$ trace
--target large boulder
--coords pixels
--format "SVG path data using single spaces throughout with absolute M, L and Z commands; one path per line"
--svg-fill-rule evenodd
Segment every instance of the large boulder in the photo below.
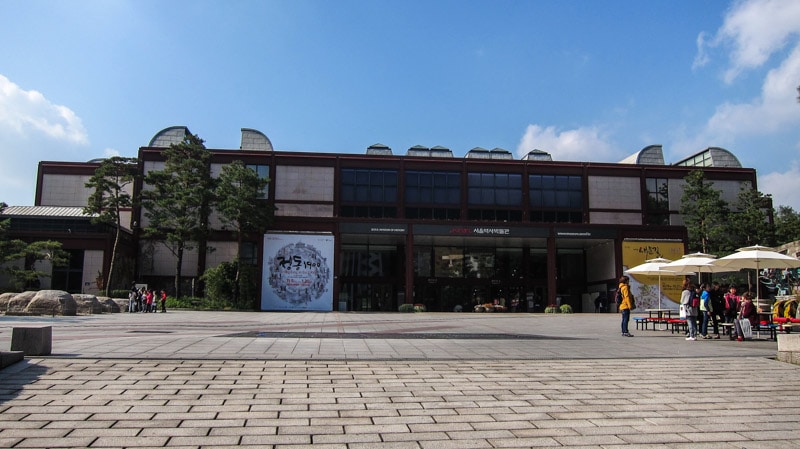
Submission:
M 8 313 L 21 313 L 28 312 L 28 308 L 29 304 L 35 296 L 37 292 L 33 291 L 27 291 L 20 293 L 14 294 L 14 296 L 7 302 L 5 311 Z
M 77 305 L 72 295 L 64 291 L 56 290 L 42 290 L 37 292 L 33 292 L 35 295 L 28 305 L 27 311 L 33 313 L 50 313 L 61 314 L 65 316 L 75 316 L 77 313 Z
M 104 297 L 99 297 L 98 299 L 103 307 L 105 312 L 110 313 L 120 313 L 122 309 L 121 308 L 119 303 L 112 298 Z M 127 307 L 127 300 L 125 300 L 126 305 Z
M 15 296 L 19 293 L 15 293 L 7 292 L 9 293 L 4 293 L 0 294 L 0 311 L 4 312 L 7 311 L 8 302 Z
M 83 314 L 102 314 L 104 310 L 103 311 L 103 306 L 95 295 L 85 294 L 73 294 L 72 296 L 75 301 L 77 305 L 77 312 Z

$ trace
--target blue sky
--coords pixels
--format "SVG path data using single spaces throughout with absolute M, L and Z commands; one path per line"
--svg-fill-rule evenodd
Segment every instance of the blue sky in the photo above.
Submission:
M 37 163 L 41 160 L 81 162 L 111 155 L 134 156 L 160 129 L 182 124 L 205 140 L 208 148 L 239 148 L 241 127 L 262 130 L 280 151 L 364 153 L 369 144 L 384 143 L 400 155 L 413 145 L 449 147 L 459 157 L 474 147 L 510 149 L 518 157 L 533 149 L 549 151 L 555 160 L 616 162 L 650 144 L 662 144 L 668 164 L 713 145 L 735 153 L 744 166 L 758 169 L 760 191 L 773 195 L 775 204 L 800 208 L 800 111 L 796 89 L 800 82 L 800 2 L 789 0 L 701 1 L 632 0 L 582 1 L 418 1 L 414 0 L 178 1 L 78 1 L 4 0 L 0 28 L 0 200 L 12 205 L 33 205 Z

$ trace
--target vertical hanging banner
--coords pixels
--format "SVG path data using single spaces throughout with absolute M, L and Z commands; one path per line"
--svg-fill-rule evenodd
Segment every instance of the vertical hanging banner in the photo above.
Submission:
M 310 311 L 332 311 L 333 303 L 333 263 L 334 239 L 331 234 L 320 234 L 277 233 L 264 235 L 263 271 L 265 278 L 262 282 L 261 310 Z

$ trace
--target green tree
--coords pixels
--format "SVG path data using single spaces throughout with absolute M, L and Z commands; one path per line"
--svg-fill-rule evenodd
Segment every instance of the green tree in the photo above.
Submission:
M 62 266 L 68 262 L 67 253 L 62 250 L 60 242 L 50 241 L 37 241 L 30 243 L 17 239 L 9 239 L 8 232 L 10 225 L 10 219 L 0 221 L 0 265 L 4 265 L 3 270 L 9 274 L 16 289 L 20 291 L 31 287 L 35 287 L 41 277 L 49 277 L 47 273 L 36 270 L 36 262 L 45 260 L 49 260 L 53 266 Z M 8 206 L 4 203 L 0 202 L 0 213 Z
M 727 232 L 726 225 L 726 217 L 728 209 L 728 205 L 721 197 L 720 191 L 714 189 L 712 183 L 705 180 L 704 172 L 695 169 L 684 178 L 686 182 L 681 200 L 680 212 L 687 228 L 690 248 L 706 253 L 724 250 L 727 245 L 725 244 Z
M 246 233 L 251 232 L 262 234 L 271 223 L 273 218 L 273 208 L 265 202 L 263 193 L 270 179 L 262 178 L 253 170 L 245 166 L 242 161 L 235 161 L 223 166 L 215 189 L 216 209 L 224 226 L 232 228 L 237 238 L 236 267 L 234 280 L 233 299 L 236 306 L 240 307 L 241 279 L 242 264 L 241 257 L 241 250 L 243 239 Z
M 776 244 L 784 244 L 799 240 L 800 240 L 800 213 L 796 212 L 792 207 L 780 205 L 775 215 L 775 228 Z
M 204 252 L 207 238 L 209 209 L 213 191 L 213 181 L 210 170 L 210 154 L 206 149 L 201 138 L 195 135 L 187 135 L 181 143 L 171 145 L 162 153 L 166 159 L 164 169 L 148 172 L 145 178 L 146 187 L 142 193 L 142 204 L 149 222 L 144 230 L 146 235 L 159 238 L 175 257 L 175 274 L 174 285 L 176 297 L 181 298 L 181 272 L 185 252 L 197 248 L 200 252 Z
M 36 269 L 36 263 L 40 261 L 48 261 L 54 266 L 63 266 L 68 264 L 69 258 L 68 253 L 62 250 L 62 246 L 60 242 L 52 241 L 35 241 L 22 246 L 21 250 L 12 258 L 22 261 L 22 265 L 11 265 L 8 271 L 12 277 L 15 286 L 18 290 L 33 289 L 38 289 L 39 278 L 51 276 L 49 274 Z
M 114 229 L 114 241 L 109 269 L 104 278 L 105 296 L 111 296 L 111 292 L 117 258 L 122 226 L 121 213 L 123 209 L 128 209 L 133 206 L 132 185 L 138 173 L 138 159 L 121 157 L 116 156 L 103 161 L 94 174 L 84 186 L 94 190 L 88 200 L 88 204 L 84 209 L 84 213 L 93 215 L 92 222 L 97 223 L 103 223 L 113 225 Z
M 774 242 L 774 226 L 770 223 L 771 203 L 770 198 L 752 187 L 748 182 L 741 186 L 734 212 L 730 213 L 730 236 L 734 247 L 728 253 L 739 247 L 757 245 L 773 246 Z

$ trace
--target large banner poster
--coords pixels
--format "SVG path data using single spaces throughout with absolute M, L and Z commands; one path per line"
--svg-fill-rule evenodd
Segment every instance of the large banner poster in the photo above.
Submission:
M 318 311 L 332 311 L 333 303 L 333 263 L 334 241 L 333 236 L 328 234 L 264 234 L 263 274 L 265 278 L 262 283 L 261 310 Z
M 658 307 L 672 309 L 677 309 L 680 301 L 681 286 L 684 276 L 662 275 L 660 290 L 661 295 L 659 299 L 659 276 L 637 275 L 630 274 L 630 281 L 631 290 L 634 295 L 639 310 Z M 684 246 L 682 242 L 668 241 L 631 241 L 625 240 L 622 244 L 622 255 L 623 271 L 646 262 L 646 260 L 657 258 L 664 258 L 672 260 L 680 259 L 684 253 Z

